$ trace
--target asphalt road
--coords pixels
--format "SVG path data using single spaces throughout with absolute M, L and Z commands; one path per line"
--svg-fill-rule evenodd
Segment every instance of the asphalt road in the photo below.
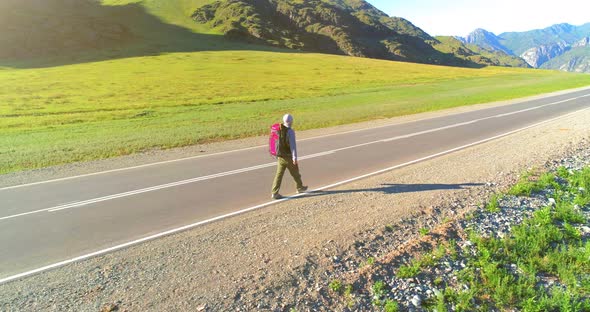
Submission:
M 271 205 L 270 190 L 276 164 L 263 146 L 95 174 L 0 189 L 0 283 L 40 271 L 212 221 L 227 215 Z M 590 108 L 590 90 L 583 90 L 519 103 L 406 123 L 356 131 L 298 141 L 300 167 L 304 182 L 313 190 L 323 189 L 384 170 L 388 170 L 486 141 L 549 120 L 580 110 Z M 295 190 L 292 178 L 286 172 L 281 193 L 292 196 Z

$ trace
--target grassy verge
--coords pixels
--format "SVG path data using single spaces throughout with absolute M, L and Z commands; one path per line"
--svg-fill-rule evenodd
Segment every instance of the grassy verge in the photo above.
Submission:
M 544 174 L 536 181 L 524 179 L 511 189 L 512 194 L 527 196 L 536 191 L 546 189 L 551 191 L 555 200 L 555 204 L 536 211 L 533 217 L 513 228 L 511 236 L 502 239 L 482 237 L 471 233 L 471 239 L 475 244 L 477 253 L 469 258 L 469 266 L 459 273 L 461 281 L 470 286 L 466 292 L 448 289 L 439 298 L 438 307 L 448 302 L 455 304 L 463 310 L 471 310 L 477 308 L 481 310 L 495 309 L 506 310 L 516 308 L 523 311 L 590 311 L 590 242 L 582 238 L 580 231 L 573 225 L 580 224 L 588 224 L 589 220 L 580 211 L 581 207 L 588 209 L 590 198 L 587 191 L 590 186 L 590 168 L 571 173 L 562 168 L 556 175 Z M 555 281 L 551 285 L 542 281 Z
M 418 302 L 422 309 L 432 311 L 590 311 L 590 242 L 581 229 L 590 224 L 587 212 L 590 207 L 590 167 L 577 171 L 571 171 L 561 168 L 554 173 L 527 174 L 507 193 L 517 196 L 519 202 L 532 194 L 541 194 L 549 199 L 550 204 L 536 210 L 520 224 L 513 225 L 508 235 L 483 235 L 474 231 L 467 233 L 468 239 L 459 243 L 454 240 L 442 241 L 430 252 L 419 255 L 408 263 L 397 267 L 394 279 L 405 280 L 409 283 L 421 283 L 434 290 L 433 295 Z M 372 305 L 379 311 L 397 311 L 401 305 L 411 306 L 417 303 L 394 302 L 389 294 L 389 286 L 378 280 L 371 285 L 365 286 L 372 299 Z M 493 196 L 492 203 L 481 209 L 484 213 L 495 214 L 503 213 L 498 203 L 500 196 Z M 451 272 L 447 272 L 442 276 L 433 272 L 440 272 L 440 268 L 447 268 L 450 262 L 461 263 Z M 375 279 L 384 279 L 381 275 Z
M 557 176 L 547 173 L 534 180 L 526 176 L 510 190 L 511 194 L 523 196 L 546 189 L 552 191 L 555 204 L 536 211 L 533 217 L 513 228 L 512 235 L 506 238 L 484 238 L 472 233 L 471 238 L 477 248 L 476 256 L 469 257 L 469 266 L 460 273 L 461 280 L 469 285 L 469 290 L 465 292 L 449 289 L 440 297 L 438 301 L 451 302 L 465 310 L 494 308 L 502 310 L 517 308 L 524 311 L 590 311 L 590 242 L 582 239 L 580 232 L 573 224 L 588 224 L 588 220 L 580 211 L 580 207 L 588 207 L 590 200 L 587 190 L 590 185 L 590 167 L 578 172 L 570 173 L 563 168 L 558 171 Z M 540 279 L 556 281 L 552 286 L 544 285 Z
M 167 148 L 265 134 L 268 126 L 287 111 L 295 115 L 298 129 L 310 129 L 520 97 L 582 86 L 590 85 L 590 76 L 555 72 L 504 68 L 464 69 L 393 62 L 327 55 L 296 53 L 279 53 L 256 51 L 207 51 L 187 53 L 176 53 L 37 69 L 0 69 L 0 174 L 66 163 L 124 155 L 156 148 Z

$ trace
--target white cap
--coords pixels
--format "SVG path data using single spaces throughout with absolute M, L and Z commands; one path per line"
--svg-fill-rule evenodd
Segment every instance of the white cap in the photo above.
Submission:
M 292 124 L 293 120 L 293 119 L 292 115 L 288 114 L 285 114 L 283 117 L 283 123 L 286 125 L 290 126 Z

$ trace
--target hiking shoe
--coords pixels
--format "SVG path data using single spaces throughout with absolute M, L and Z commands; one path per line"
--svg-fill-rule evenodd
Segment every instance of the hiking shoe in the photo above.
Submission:
M 272 194 L 271 197 L 273 199 L 278 200 L 283 198 L 283 196 L 277 193 L 278 194 Z
M 304 186 L 298 189 L 297 190 L 298 193 L 305 193 L 307 191 L 308 187 L 309 186 Z

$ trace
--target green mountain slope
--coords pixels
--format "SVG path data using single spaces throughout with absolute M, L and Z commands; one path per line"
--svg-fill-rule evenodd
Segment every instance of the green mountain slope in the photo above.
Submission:
M 163 22 L 186 28 L 197 33 L 216 33 L 207 27 L 202 27 L 194 22 L 190 17 L 194 9 L 213 2 L 216 0 L 132 0 L 94 0 L 98 1 L 104 5 L 113 6 L 118 6 L 137 5 L 143 7 L 146 12 L 158 18 Z
M 185 52 L 231 50 L 247 50 L 284 51 L 288 49 L 403 61 L 458 66 L 479 67 L 490 64 L 485 60 L 479 64 L 477 58 L 466 59 L 451 52 L 442 53 L 432 46 L 441 44 L 406 19 L 395 17 L 390 17 L 363 0 L 114 0 L 1 0 L 0 5 L 0 66 L 24 67 L 51 66 L 138 56 L 155 55 L 170 52 Z
M 448 57 L 440 54 L 426 42 L 434 39 L 403 18 L 391 18 L 365 1 L 355 0 L 310 0 L 306 1 L 282 0 L 219 0 L 198 9 L 191 15 L 196 22 L 210 27 L 233 39 L 240 39 L 245 41 L 301 50 L 394 60 L 399 60 L 429 63 L 448 63 Z
M 128 46 L 138 41 L 139 37 L 130 30 L 129 24 L 121 22 L 122 16 L 131 17 L 136 15 L 134 9 L 114 10 L 89 1 L 62 1 L 50 0 L 46 1 L 14 0 L 0 1 L 0 58 L 31 58 L 60 53 L 64 51 L 73 52 Z
M 263 46 L 252 46 L 226 40 L 223 36 L 198 25 L 191 20 L 188 7 L 194 8 L 194 5 L 202 5 L 208 1 L 168 0 L 148 0 L 142 1 L 106 0 L 102 2 L 91 0 L 1 0 L 0 5 L 0 65 L 20 67 L 50 66 L 137 56 L 156 55 L 168 52 L 181 52 L 230 50 L 270 50 Z
M 454 37 L 444 36 L 436 36 L 437 42 L 432 46 L 439 51 L 465 60 L 466 62 L 493 66 L 521 67 L 526 68 L 530 67 L 525 61 L 520 58 L 507 54 L 501 51 L 487 50 L 475 44 L 465 44 Z
M 465 45 L 470 49 L 481 56 L 492 60 L 492 64 L 490 65 L 499 66 L 518 67 L 529 68 L 531 67 L 526 61 L 519 57 L 512 55 L 506 53 L 502 51 L 493 50 L 489 50 L 480 47 L 476 45 Z

